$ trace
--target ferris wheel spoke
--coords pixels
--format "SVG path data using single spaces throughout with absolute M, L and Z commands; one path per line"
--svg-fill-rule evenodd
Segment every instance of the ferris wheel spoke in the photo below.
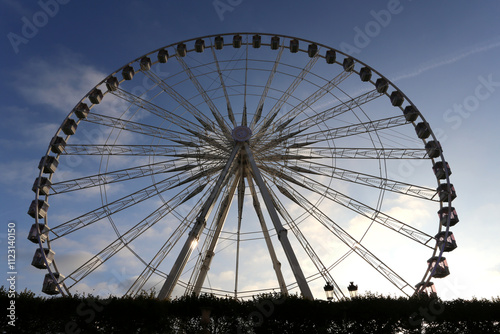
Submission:
M 239 180 L 240 176 L 238 173 L 238 177 L 234 177 L 230 187 L 226 191 L 225 197 L 221 202 L 214 218 L 214 229 L 210 233 L 206 240 L 207 248 L 202 254 L 204 254 L 200 258 L 200 266 L 196 267 L 195 271 L 193 271 L 195 282 L 193 289 L 193 293 L 198 296 L 201 292 L 202 286 L 205 280 L 212 261 L 215 254 L 215 249 L 219 240 L 220 235 L 228 214 Z
M 182 159 L 176 159 L 174 160 L 165 161 L 123 169 L 72 179 L 54 183 L 50 187 L 53 194 L 60 194 L 73 191 L 80 190 L 117 182 L 121 182 L 138 178 L 165 173 L 177 172 L 182 171 L 186 171 L 197 167 L 197 165 L 188 162 Z
M 78 230 L 96 222 L 103 218 L 133 206 L 157 195 L 181 184 L 184 184 L 186 179 L 197 177 L 197 179 L 204 175 L 208 179 L 212 173 L 214 173 L 219 169 L 212 169 L 203 174 L 194 174 L 194 170 L 189 170 L 183 173 L 178 174 L 137 191 L 105 205 L 84 214 L 78 217 L 56 226 L 50 230 L 56 236 L 53 240 L 63 237 Z M 184 197 L 194 196 L 193 193 L 201 191 L 200 187 L 206 186 L 206 182 L 199 180 L 195 183 L 190 185 L 184 193 Z
M 179 93 L 171 86 L 159 77 L 153 72 L 148 70 L 143 73 L 166 93 L 187 111 L 196 118 L 201 125 L 207 130 L 215 133 L 215 125 L 212 120 L 200 111 L 191 103 Z M 183 126 L 188 126 L 187 124 Z
M 190 225 L 190 222 L 194 221 L 196 213 L 198 213 L 202 204 L 208 195 L 206 191 L 198 200 L 198 202 L 193 206 L 188 214 L 184 217 L 183 217 L 181 222 L 172 233 L 167 240 L 130 287 L 125 295 L 134 296 L 138 295 L 141 290 L 153 274 L 154 273 L 158 273 L 158 268 L 174 247 L 185 234 Z M 167 274 L 162 273 L 158 274 L 166 279 Z
M 148 101 L 125 90 L 118 88 L 110 93 L 125 101 L 151 113 L 161 118 L 171 122 L 173 124 L 182 127 L 193 127 L 201 129 L 198 125 L 194 123 L 183 118 L 182 117 L 163 108 L 150 101 Z
M 262 157 L 261 160 L 274 160 L 277 156 L 291 157 L 295 156 L 302 157 L 307 157 L 311 159 L 329 158 L 332 159 L 429 159 L 427 152 L 424 148 L 385 148 L 381 147 L 367 148 L 351 148 L 337 147 L 333 148 L 327 147 L 303 147 L 299 148 L 293 147 L 294 143 L 289 148 L 286 154 L 271 151 L 268 155 Z
M 177 145 L 101 145 L 83 144 L 81 145 L 66 145 L 65 150 L 61 155 L 97 155 L 101 156 L 114 155 L 145 156 L 160 156 L 183 157 L 191 157 L 206 159 L 211 159 L 209 157 L 220 156 L 220 151 L 214 148 L 206 147 L 191 148 Z
M 238 298 L 238 290 L 239 268 L 240 253 L 241 233 L 241 228 L 242 224 L 244 203 L 245 189 L 245 176 L 246 172 L 242 166 L 240 170 L 240 177 L 238 187 L 238 212 L 237 219 L 236 242 L 235 277 L 234 298 Z
M 183 200 L 182 195 L 186 196 L 186 191 L 185 191 L 175 196 L 161 206 L 152 213 L 142 220 L 119 237 L 109 245 L 103 249 L 82 265 L 67 276 L 65 280 L 71 279 L 75 282 L 69 286 L 69 289 L 94 271 L 112 257 L 153 226 L 160 221 L 167 215 L 174 211 L 176 206 Z
M 408 124 L 408 122 L 403 115 L 396 116 L 374 121 L 364 122 L 356 124 L 314 132 L 304 133 L 299 133 L 292 138 L 296 140 L 292 144 L 296 142 L 324 141 L 337 139 L 350 136 L 357 136 L 392 128 L 402 126 Z
M 313 174 L 326 176 L 345 181 L 389 191 L 401 194 L 428 200 L 438 201 L 436 189 L 403 182 L 379 176 L 359 172 L 334 166 L 330 166 L 313 161 L 307 163 L 301 162 L 302 167 L 297 163 L 294 164 L 292 160 L 287 165 L 279 164 L 280 169 L 286 168 L 299 173 Z
M 203 98 L 205 102 L 209 108 L 216 121 L 219 126 L 219 128 L 222 132 L 227 140 L 232 141 L 231 131 L 230 131 L 228 126 L 224 119 L 220 113 L 207 93 L 191 70 L 191 69 L 182 58 L 176 55 L 177 60 L 181 65 L 188 76 L 190 80 Z
M 302 270 L 287 236 L 286 232 L 278 216 L 268 189 L 262 177 L 258 167 L 253 157 L 253 154 L 248 144 L 245 141 L 244 146 L 250 167 L 251 173 L 259 188 L 268 212 L 276 230 L 284 251 L 288 260 L 296 281 L 300 288 L 303 297 L 307 299 L 312 299 L 312 293 L 305 278 Z
M 287 189 L 293 191 L 293 195 L 301 207 L 332 233 L 334 235 L 356 253 L 371 266 L 390 282 L 396 286 L 399 290 L 408 296 L 411 295 L 406 290 L 413 292 L 414 290 L 412 286 L 377 257 L 354 238 L 350 235 L 318 208 L 310 202 L 299 192 L 295 191 L 290 187 Z
M 309 108 L 310 108 L 319 100 L 327 94 L 344 80 L 350 76 L 352 72 L 344 71 L 339 74 L 333 79 L 321 87 L 312 94 L 306 98 L 302 100 L 299 104 L 294 107 L 288 112 L 283 115 L 283 116 L 276 120 L 277 125 L 276 128 L 279 129 L 283 129 L 299 115 Z M 267 131 L 267 128 L 262 130 Z M 273 131 L 267 134 L 273 133 Z
M 158 127 L 113 117 L 94 113 L 90 113 L 84 121 L 115 129 L 123 130 L 151 137 L 164 139 L 174 141 L 172 142 L 184 141 L 187 139 L 196 142 L 196 137 L 192 137 L 188 134 L 175 131 L 168 130 Z
M 216 55 L 215 48 L 211 48 L 212 53 L 217 70 L 218 75 L 221 87 L 222 87 L 226 102 L 228 115 L 229 118 L 234 127 L 238 126 L 237 125 L 235 117 L 233 112 L 226 85 L 225 84 L 222 72 L 220 68 L 219 62 Z
M 157 297 L 161 300 L 169 298 L 189 258 L 203 231 L 206 221 L 212 210 L 216 200 L 219 196 L 223 187 L 228 181 L 230 176 L 234 174 L 235 170 L 235 159 L 240 149 L 239 145 L 235 145 L 232 152 L 218 178 L 214 186 L 211 188 L 210 195 L 201 208 L 192 229 L 189 233 L 188 237 L 173 266 Z
M 311 70 L 316 63 L 319 58 L 319 53 L 312 57 L 306 65 L 302 68 L 301 72 L 297 75 L 293 81 L 287 89 L 281 96 L 261 122 L 263 124 L 259 126 L 259 120 L 255 118 L 255 124 L 251 124 L 252 131 L 256 132 L 255 133 L 254 138 L 257 139 L 264 135 L 270 125 L 290 96 L 292 96 L 294 92 L 306 76 Z M 260 114 L 263 106 L 260 106 L 256 114 Z
M 325 197 L 338 204 L 351 210 L 364 217 L 396 232 L 412 240 L 429 248 L 433 249 L 433 246 L 428 245 L 435 241 L 434 237 L 424 232 L 402 222 L 382 212 L 329 187 L 317 181 L 302 175 L 298 174 L 293 178 L 298 182 L 303 183 L 303 187 L 307 187 L 311 191 Z M 281 180 L 276 180 L 276 184 L 282 187 L 277 189 L 285 189 L 292 197 L 295 202 L 299 200 L 301 194 L 287 183 Z
M 339 116 L 353 109 L 384 95 L 375 90 L 371 90 L 347 101 L 341 103 L 335 106 L 316 113 L 314 115 L 307 117 L 300 121 L 289 125 L 288 121 L 293 121 L 292 118 L 276 127 L 276 131 L 281 131 L 286 128 L 289 131 L 296 131 L 297 129 L 304 130 L 320 124 Z
M 262 210 L 255 186 L 251 177 L 248 178 L 248 183 L 252 198 L 253 202 L 254 209 L 258 218 L 263 234 L 269 254 L 271 259 L 278 283 L 280 287 L 280 292 L 284 295 L 288 295 L 288 289 L 283 276 L 281 269 L 281 264 L 278 260 L 274 247 L 272 243 Z
M 270 72 L 265 86 L 264 87 L 259 103 L 257 105 L 256 112 L 253 117 L 251 123 L 251 128 L 254 128 L 261 116 L 265 100 L 266 100 L 268 92 L 272 83 L 282 56 L 284 49 L 284 39 L 280 47 L 272 68 Z
M 334 293 L 337 299 L 340 300 L 345 297 L 341 289 L 331 275 L 329 271 L 323 263 L 320 258 L 317 254 L 312 246 L 303 234 L 295 221 L 288 212 L 277 196 L 274 193 L 273 200 L 276 208 L 278 212 L 283 218 L 298 241 L 311 261 L 315 266 L 318 272 L 323 278 L 327 282 L 331 282 L 334 286 Z M 278 190 L 284 194 L 288 198 L 300 205 L 300 203 L 296 202 L 292 195 L 286 192 L 286 189 L 278 186 Z

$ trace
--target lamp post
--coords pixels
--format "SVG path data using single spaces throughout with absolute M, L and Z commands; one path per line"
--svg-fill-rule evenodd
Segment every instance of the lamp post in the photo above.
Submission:
M 355 298 L 357 296 L 358 286 L 353 283 L 354 282 L 350 282 L 350 285 L 348 286 L 348 290 L 351 298 Z
M 333 289 L 334 289 L 330 282 L 327 282 L 325 286 L 324 285 L 324 290 L 328 301 L 331 301 L 333 298 Z

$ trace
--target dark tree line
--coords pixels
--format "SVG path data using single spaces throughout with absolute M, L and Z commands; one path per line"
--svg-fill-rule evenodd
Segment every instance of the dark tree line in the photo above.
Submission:
M 0 293 L 3 305 L 8 305 L 15 299 L 15 327 L 9 325 L 10 317 L 2 317 L 0 324 L 3 333 L 208 333 L 229 334 L 250 333 L 305 333 L 309 334 L 318 333 L 426 333 L 500 333 L 500 298 L 444 301 L 428 298 L 399 298 L 369 294 L 352 299 L 335 302 L 305 300 L 297 296 L 282 296 L 278 294 L 258 295 L 253 300 L 241 301 L 230 298 L 220 298 L 209 295 L 198 297 L 184 297 L 168 301 L 158 301 L 153 293 L 131 298 L 82 296 L 47 298 L 35 296 L 33 292 L 25 291 L 17 294 L 13 299 L 2 286 Z

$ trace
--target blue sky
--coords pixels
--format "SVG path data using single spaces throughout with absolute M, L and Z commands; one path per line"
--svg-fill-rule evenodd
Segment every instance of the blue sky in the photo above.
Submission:
M 0 161 L 4 231 L 0 231 L 2 254 L 2 266 L 6 267 L 7 241 L 7 223 L 14 220 L 17 230 L 17 288 L 39 291 L 44 274 L 29 265 L 35 248 L 26 238 L 32 219 L 25 213 L 34 196 L 30 188 L 38 173 L 37 165 L 57 128 L 78 101 L 103 78 L 137 57 L 165 45 L 205 35 L 236 32 L 251 32 L 288 35 L 318 42 L 351 54 L 380 72 L 401 89 L 421 111 L 442 143 L 446 157 L 453 171 L 452 180 L 458 195 L 454 203 L 461 221 L 453 230 L 459 247 L 447 256 L 452 275 L 438 283 L 438 291 L 445 299 L 500 296 L 500 247 L 497 240 L 500 230 L 495 214 L 500 200 L 498 179 L 495 174 L 498 164 L 500 85 L 500 44 L 499 25 L 500 5 L 494 2 L 446 1 L 431 4 L 412 0 L 390 1 L 263 1 L 259 0 L 177 1 L 55 1 L 24 2 L 2 0 L 0 25 L 3 35 L 1 47 L 2 61 L 0 67 L 2 99 L 1 145 L 4 159 Z M 404 165 L 403 173 L 409 183 L 425 165 Z M 384 293 L 395 293 L 385 288 L 359 283 L 361 292 L 368 290 Z M 393 252 L 413 254 L 412 248 L 395 244 Z M 116 280 L 116 272 L 107 277 L 107 283 Z

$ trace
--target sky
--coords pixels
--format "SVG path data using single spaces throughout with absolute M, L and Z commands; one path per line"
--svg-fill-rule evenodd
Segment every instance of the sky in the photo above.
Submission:
M 286 35 L 316 42 L 347 53 L 376 69 L 403 91 L 420 110 L 440 141 L 453 173 L 451 179 L 459 195 L 453 202 L 461 221 L 452 229 L 459 247 L 447 256 L 451 273 L 447 278 L 434 281 L 442 299 L 500 297 L 500 245 L 498 241 L 500 226 L 495 218 L 500 198 L 498 190 L 500 183 L 495 175 L 499 159 L 497 154 L 500 137 L 498 130 L 500 95 L 500 44 L 499 25 L 500 5 L 494 2 L 444 1 L 434 3 L 406 0 L 341 2 L 320 0 L 306 1 L 217 0 L 201 1 L 85 1 L 53 0 L 26 2 L 0 0 L 0 24 L 2 32 L 0 72 L 3 120 L 0 124 L 2 159 L 0 163 L 2 192 L 1 201 L 3 227 L 0 236 L 2 267 L 7 279 L 8 223 L 14 223 L 16 232 L 16 290 L 21 291 L 26 288 L 39 293 L 44 274 L 30 265 L 35 248 L 26 238 L 33 219 L 25 213 L 34 197 L 31 187 L 38 174 L 38 162 L 45 153 L 52 137 L 66 116 L 87 92 L 109 75 L 129 62 L 160 47 L 200 36 L 238 32 Z M 385 294 L 397 294 L 389 285 L 380 283 L 373 271 L 363 271 L 356 259 L 340 275 L 342 287 L 352 280 L 358 282 L 360 294 L 369 291 Z M 118 292 L 119 282 L 129 279 L 127 269 L 129 258 L 124 255 L 107 268 L 98 273 L 99 278 L 80 286 L 81 291 L 95 291 L 105 287 Z M 414 245 L 388 239 L 383 232 L 375 233 L 374 246 L 390 254 L 397 254 L 412 267 L 425 267 L 426 255 L 416 262 Z M 103 228 L 83 243 L 70 239 L 61 243 L 61 263 L 72 261 L 71 257 L 95 252 L 104 240 L 99 233 L 114 233 Z M 410 221 L 436 218 L 435 210 L 413 205 L 411 201 L 400 201 L 392 208 Z M 400 166 L 400 177 L 411 184 L 422 172 L 431 173 L 430 166 L 408 162 Z M 86 198 L 77 198 L 83 208 L 74 203 L 74 210 L 85 210 Z M 78 170 L 67 168 L 66 175 L 78 175 Z M 310 242 L 320 242 L 321 236 L 312 236 Z M 255 248 L 255 253 L 265 252 L 265 248 Z M 271 276 L 267 270 L 261 277 Z M 221 268 L 221 276 L 228 273 Z M 70 213 L 58 211 L 61 216 Z

